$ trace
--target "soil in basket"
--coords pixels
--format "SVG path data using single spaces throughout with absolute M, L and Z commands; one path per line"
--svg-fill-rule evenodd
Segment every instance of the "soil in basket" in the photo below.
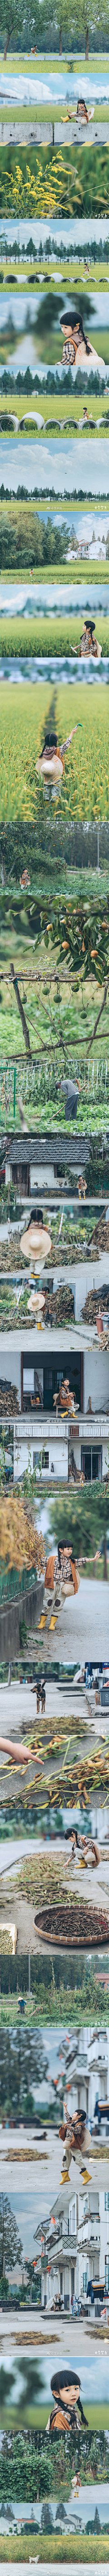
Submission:
M 94 1947 L 96 1942 L 106 1944 L 109 1940 L 109 1915 L 101 1909 L 92 1908 L 90 1904 L 84 1902 L 79 1904 L 75 1903 L 69 1906 L 58 1904 L 57 1910 L 55 1905 L 43 1906 L 42 1910 L 35 1912 L 35 1925 L 39 1936 L 43 1939 L 60 1944 L 69 1948 L 73 1945 L 87 1944 Z

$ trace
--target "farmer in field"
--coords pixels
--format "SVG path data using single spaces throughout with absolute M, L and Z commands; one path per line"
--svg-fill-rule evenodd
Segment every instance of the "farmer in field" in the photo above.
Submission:
M 51 2382 L 51 2386 L 55 2409 L 54 2408 L 49 2416 L 46 2430 L 52 2435 L 58 2436 L 60 2432 L 71 2431 L 71 2427 L 80 2431 L 82 2425 L 87 2426 L 87 2419 L 84 2414 L 80 2397 L 80 2380 L 79 2373 L 75 2373 L 75 2364 L 69 2368 L 66 2360 L 62 2371 L 59 2364 L 58 2372 L 54 2373 Z
M 79 649 L 79 658 L 93 658 L 97 661 L 99 661 L 101 657 L 102 647 L 97 638 L 95 632 L 95 622 L 93 618 L 88 620 L 84 618 L 82 633 Z
M 36 763 L 36 772 L 44 781 L 45 790 L 50 784 L 53 794 L 55 790 L 60 788 L 64 777 L 64 757 L 66 749 L 70 746 L 73 736 L 77 731 L 77 724 L 72 728 L 71 732 L 64 742 L 59 747 L 57 734 L 52 732 L 45 734 L 44 742 L 41 753 Z

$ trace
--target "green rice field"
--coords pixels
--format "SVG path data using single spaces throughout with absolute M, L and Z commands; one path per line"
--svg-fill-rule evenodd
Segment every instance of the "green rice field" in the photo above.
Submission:
M 46 729 L 53 723 L 59 744 L 65 741 L 73 728 L 71 747 L 65 751 L 64 777 L 59 797 L 59 811 L 67 810 L 81 819 L 109 816 L 109 713 L 107 687 L 82 690 L 75 680 L 73 688 L 69 682 L 53 686 L 45 680 L 37 683 L 37 695 L 32 683 L 30 692 L 23 682 L 21 692 L 12 685 L 10 690 L 8 684 L 1 683 L 0 793 L 0 805 L 1 819 L 14 818 L 17 814 L 29 819 L 35 818 L 36 808 L 36 761 L 41 752 Z

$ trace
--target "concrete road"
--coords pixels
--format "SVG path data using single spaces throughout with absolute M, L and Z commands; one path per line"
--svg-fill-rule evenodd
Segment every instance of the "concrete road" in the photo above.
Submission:
M 87 1661 L 88 1657 L 96 1662 L 105 1658 L 108 1662 L 109 1652 L 109 1584 L 94 1578 L 84 1576 L 80 1578 L 80 1587 L 76 1596 L 66 1598 L 56 1618 L 56 1624 L 51 1631 L 47 1619 L 45 1628 L 42 1628 L 42 1650 L 43 1670 L 45 1657 L 55 1660 L 59 1656 L 64 1665 L 68 1662 L 68 1673 L 73 1658 L 83 1664 Z M 40 1626 L 37 1628 L 37 1652 L 41 1639 Z M 35 1639 L 36 1633 L 34 1629 L 34 1655 L 35 1653 Z
M 56 2345 L 56 2367 L 58 2363 L 58 2353 L 60 2354 L 62 2363 L 62 2354 L 68 2357 L 69 2352 L 69 2365 L 75 2360 L 80 2367 L 80 2360 L 86 2362 L 87 2355 L 92 2364 L 95 2359 L 95 2348 L 97 2339 L 97 2354 L 100 2354 L 102 2371 L 102 2352 L 98 2328 L 96 2337 L 96 2327 L 90 2330 L 87 2316 L 86 2320 L 77 2319 L 72 2326 L 72 2312 L 59 2318 L 51 2313 L 48 2320 L 48 2312 L 43 2316 L 41 2310 L 37 2312 L 32 2306 L 32 2311 L 22 2308 L 19 2315 L 17 2310 L 6 2319 L 2 2317 L 0 2332 L 0 2350 L 2 2362 L 6 2359 L 10 2350 L 15 2356 L 17 2347 L 23 2352 L 29 2348 L 29 2355 L 35 2347 L 37 2354 L 41 2344 L 45 2354 L 47 2349 L 54 2351 L 54 2361 Z M 108 2358 L 109 2341 L 105 2326 L 105 2358 Z

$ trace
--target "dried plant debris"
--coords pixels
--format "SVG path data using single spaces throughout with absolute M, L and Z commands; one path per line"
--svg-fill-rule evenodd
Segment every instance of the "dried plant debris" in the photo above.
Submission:
M 102 1250 L 109 1253 L 109 1219 L 106 1220 L 104 1212 L 101 1211 L 99 1218 L 93 1226 L 92 1233 L 90 1240 L 90 1253 L 94 1250 L 97 1254 L 98 1258 Z
M 18 1273 L 18 1267 L 23 1273 L 25 1270 L 25 1255 L 23 1255 L 21 1240 L 21 1218 L 19 1225 L 16 1223 L 15 1233 L 10 1226 L 9 1241 L 6 1236 L 6 1240 L 0 1240 L 1 1260 L 1 1272 L 13 1275 L 14 1271 Z M 1 1235 L 1 1228 L 0 1230 L 0 1237 Z
M 109 1900 L 96 1906 L 90 1899 L 72 1892 L 71 1883 L 65 1888 L 65 1862 L 63 1868 L 63 1854 L 58 1854 L 56 1848 L 56 1860 L 52 1853 L 47 1855 L 39 1853 L 22 1857 L 21 1867 L 19 1871 L 17 1865 L 14 1875 L 14 1883 L 7 1881 L 7 1875 L 4 1881 L 4 1903 L 11 1906 L 13 1899 L 17 1909 L 17 1904 L 34 1905 L 34 1929 L 38 1942 L 48 1943 L 70 1948 L 74 1946 L 102 1944 L 106 1945 L 109 1941 Z M 0 1902 L 2 1902 L 2 1880 L 0 1886 Z
M 37 1322 L 37 1309 L 38 1311 L 38 1320 L 43 1328 L 57 1328 L 74 1322 L 74 1298 L 72 1288 L 60 1285 L 58 1289 L 50 1292 L 49 1287 L 43 1289 L 43 1294 L 36 1290 L 35 1282 L 31 1289 L 31 1277 L 25 1285 L 21 1284 L 19 1302 L 17 1302 L 17 1293 L 13 1295 L 13 1281 L 10 1273 L 10 1281 L 6 1299 L 6 1290 L 4 1298 L 4 1291 L 1 1278 L 0 1282 L 0 1319 L 2 1330 L 6 1331 L 6 1319 L 8 1323 L 8 1330 L 17 1324 L 28 1322 L 28 1315 L 30 1311 L 31 1330 Z M 19 1275 L 19 1289 L 20 1287 L 20 1273 Z M 17 1284 L 18 1282 L 18 1269 L 17 1271 Z
M 49 1901 L 48 1906 L 44 1905 L 40 1914 L 35 1914 L 35 1926 L 38 1936 L 43 1942 L 48 1941 L 51 1947 L 53 1942 L 64 1948 L 87 1944 L 94 1947 L 96 1943 L 107 1945 L 109 1938 L 109 1915 L 100 1908 L 91 1907 L 91 1903 L 79 1902 L 75 1899 L 74 1905 L 70 1900 L 69 1906 L 63 1903 L 52 1906 Z
M 4 1925 L 4 1928 L 0 1929 L 0 1956 L 7 1954 L 13 1956 L 13 1937 L 10 1928 L 6 1928 Z
M 67 1802 L 75 1806 L 79 1795 L 81 1809 L 89 1807 L 91 1797 L 99 1793 L 103 1803 L 109 1798 L 109 1747 L 105 1749 L 103 1737 L 100 1749 L 97 1746 L 90 1756 L 84 1751 L 84 1756 L 79 1755 L 79 1747 L 76 1758 L 74 1750 L 73 1759 L 73 1768 L 67 1756 L 64 1762 L 64 1786 L 67 1791 Z M 63 1802 L 63 1771 L 55 1772 L 55 1780 L 49 1783 L 49 1803 L 56 1805 L 60 1795 L 60 1807 Z
M 46 1288 L 45 1292 L 44 1315 L 44 1320 L 45 1324 L 57 1327 L 60 1323 L 64 1325 L 65 1321 L 71 1322 L 74 1318 L 74 1298 L 72 1290 L 69 1285 L 62 1288 L 61 1283 L 56 1291 L 51 1292 Z
M 44 1543 L 41 1532 L 39 1534 L 34 1526 L 34 1522 L 31 1510 L 24 1506 L 20 1494 L 20 1505 L 14 1494 L 12 1497 L 0 1498 L 0 1558 L 11 1566 L 15 1566 L 21 1572 L 24 1564 L 26 1566 L 33 1564 L 39 1574 L 43 1571 L 44 1565 Z
M 1 1378 L 0 1385 L 0 1417 L 2 1418 L 4 1414 L 6 1418 L 10 1420 L 10 1416 L 14 1419 L 15 1415 L 19 1413 L 19 1409 L 18 1392 L 15 1385 L 13 1386 L 10 1380 L 4 1379 Z
M 101 1312 L 105 1311 L 109 1314 L 109 1285 L 105 1284 L 101 1287 L 100 1291 L 95 1289 L 90 1289 L 87 1294 L 84 1305 L 82 1308 L 82 1317 L 84 1322 L 92 1323 L 95 1322 L 100 1312 L 100 1303 L 101 1305 Z
M 95 1250 L 98 1260 L 101 1252 L 109 1253 L 109 1219 L 105 1217 L 105 1211 L 101 1209 L 99 1216 L 94 1223 L 94 1218 L 88 1218 L 88 1211 L 82 1222 L 72 1216 L 68 1205 L 62 1212 L 62 1227 L 60 1228 L 59 1209 L 53 1226 L 52 1214 L 49 1220 L 51 1227 L 51 1239 L 48 1260 L 49 1271 L 54 1273 L 55 1263 L 61 1262 L 61 1267 L 70 1260 L 84 1262 L 86 1255 L 91 1257 Z M 25 1271 L 25 1254 L 22 1247 L 22 1238 L 21 1215 L 14 1225 L 10 1217 L 9 1238 L 7 1234 L 1 1241 L 1 1273 L 13 1276 L 16 1271 L 23 1275 Z M 43 1285 L 45 1286 L 45 1278 L 47 1263 L 47 1254 L 43 1264 L 43 1240 L 42 1242 Z M 48 1210 L 44 1211 L 44 1224 L 48 1223 Z M 5 1202 L 1 1210 L 1 1218 L 5 1217 Z M 25 1218 L 25 1231 L 26 1229 L 26 1216 Z

